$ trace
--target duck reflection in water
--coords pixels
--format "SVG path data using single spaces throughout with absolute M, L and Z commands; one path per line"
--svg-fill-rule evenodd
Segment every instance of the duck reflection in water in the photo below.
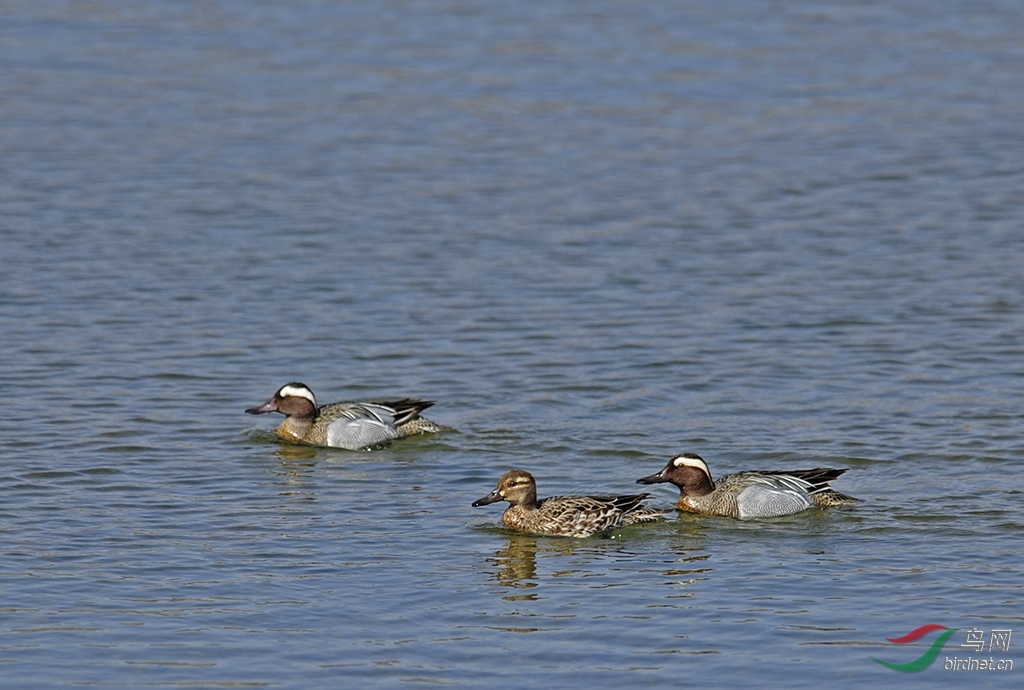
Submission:
M 575 553 L 592 549 L 593 545 L 588 546 L 587 542 L 572 540 L 551 539 L 527 533 L 520 534 L 508 534 L 505 546 L 495 552 L 495 556 L 487 561 L 496 567 L 492 574 L 495 580 L 503 586 L 524 589 L 539 587 L 538 566 L 538 556 L 560 558 L 571 556 Z M 534 599 L 537 594 L 503 596 L 507 600 Z M 550 575 L 555 577 L 577 571 L 556 567 Z

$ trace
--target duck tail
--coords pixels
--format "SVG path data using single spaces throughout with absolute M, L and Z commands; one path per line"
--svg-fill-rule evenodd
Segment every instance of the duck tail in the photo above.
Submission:
M 400 400 L 378 403 L 381 405 L 391 408 L 395 410 L 395 415 L 394 422 L 396 426 L 400 426 L 418 418 L 421 412 L 435 404 L 434 401 L 426 401 L 408 398 Z
M 644 506 L 640 506 L 624 515 L 624 524 L 631 524 L 660 521 L 665 518 L 665 512 L 657 509 Z
M 822 491 L 812 494 L 812 499 L 815 504 L 820 507 L 830 507 L 859 504 L 864 500 L 843 494 L 831 489 L 827 489 Z

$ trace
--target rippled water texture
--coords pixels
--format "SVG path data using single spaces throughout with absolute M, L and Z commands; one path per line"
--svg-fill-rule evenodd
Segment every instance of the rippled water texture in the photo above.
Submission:
M 885 687 L 907 682 L 1011 688 L 1023 669 L 1021 422 L 1024 418 L 1024 231 L 1024 19 L 1018 2 L 380 2 L 97 2 L 0 3 L 0 332 L 2 336 L 0 685 L 7 687 L 635 687 Z M 850 468 L 835 488 L 866 500 L 860 507 L 754 522 L 685 516 L 616 532 L 611 539 L 568 540 L 507 534 L 499 525 L 501 506 L 469 507 L 511 466 L 533 471 L 542 493 L 636 493 L 635 481 L 684 451 L 701 453 L 716 475 L 746 469 Z M 438 401 L 429 418 L 460 430 L 364 453 L 283 445 L 270 432 L 277 420 L 242 414 L 294 380 L 306 382 L 322 401 L 416 397 Z M 935 634 L 903 646 L 885 641 L 931 623 L 959 629 L 928 670 L 902 675 L 870 660 L 906 663 L 925 653 Z M 944 656 L 1016 659 L 1010 673 L 944 672 Z M 969 629 L 1014 631 L 1008 650 L 977 654 L 962 647 Z M 671 506 L 675 491 L 651 486 L 656 504 Z

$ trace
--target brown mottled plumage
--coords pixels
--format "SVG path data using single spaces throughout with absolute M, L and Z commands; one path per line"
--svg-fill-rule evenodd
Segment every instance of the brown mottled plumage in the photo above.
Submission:
M 774 517 L 792 514 L 813 507 L 831 507 L 857 504 L 863 501 L 834 491 L 828 483 L 845 473 L 845 469 L 816 468 L 809 470 L 777 471 L 746 471 L 724 476 L 713 482 L 707 463 L 697 454 L 688 453 L 675 456 L 659 473 L 639 479 L 637 483 L 647 484 L 671 482 L 681 490 L 676 508 L 684 511 L 744 519 Z
M 264 405 L 244 410 L 251 415 L 278 411 L 287 417 L 276 430 L 278 436 L 287 441 L 319 446 L 336 447 L 356 450 L 417 434 L 437 432 L 450 429 L 419 416 L 420 412 L 435 404 L 430 401 L 405 399 L 388 402 L 340 402 L 317 407 L 313 392 L 302 383 L 294 382 L 285 385 Z
M 650 495 L 646 493 L 626 496 L 556 496 L 538 500 L 535 479 L 530 473 L 519 469 L 512 469 L 502 475 L 495 490 L 471 505 L 480 506 L 504 500 L 511 504 L 502 515 L 502 523 L 509 529 L 539 534 L 578 537 L 587 537 L 626 525 L 657 520 L 663 517 L 663 512 L 642 506 L 642 501 Z

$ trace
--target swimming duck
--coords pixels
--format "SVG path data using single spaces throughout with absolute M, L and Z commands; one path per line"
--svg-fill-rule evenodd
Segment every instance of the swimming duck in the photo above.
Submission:
M 502 522 L 509 529 L 538 534 L 577 537 L 587 537 L 626 525 L 657 520 L 663 517 L 663 512 L 642 506 L 642 502 L 650 493 L 624 496 L 556 496 L 538 500 L 535 478 L 528 472 L 520 469 L 511 469 L 502 475 L 494 491 L 473 503 L 472 506 L 481 506 L 504 500 L 512 504 L 503 513 Z
M 844 473 L 845 469 L 816 468 L 809 470 L 779 471 L 745 471 L 724 476 L 713 482 L 708 466 L 698 454 L 686 453 L 674 457 L 659 473 L 636 480 L 643 485 L 670 481 L 681 490 L 676 508 L 684 511 L 744 519 L 775 517 L 796 513 L 811 507 L 828 507 L 857 504 L 863 501 L 834 491 L 828 483 Z
M 280 438 L 289 442 L 356 450 L 380 444 L 395 439 L 422 433 L 431 433 L 449 429 L 419 416 L 420 412 L 433 405 L 432 401 L 405 399 L 388 402 L 343 402 L 328 404 L 318 408 L 314 395 L 308 386 L 297 381 L 282 386 L 269 401 L 262 405 L 244 410 L 249 414 L 279 412 L 287 417 L 275 431 Z

